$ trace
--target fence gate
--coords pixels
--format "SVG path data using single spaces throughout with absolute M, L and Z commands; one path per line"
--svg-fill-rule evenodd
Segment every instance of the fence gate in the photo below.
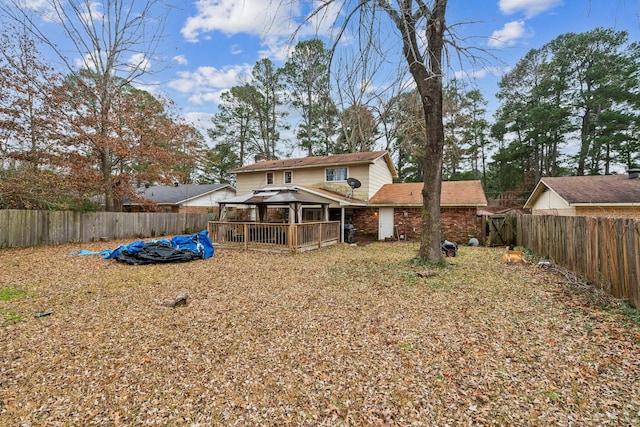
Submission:
M 494 215 L 487 218 L 488 234 L 488 242 L 489 246 L 505 246 L 516 243 L 516 233 L 517 217 L 513 215 Z

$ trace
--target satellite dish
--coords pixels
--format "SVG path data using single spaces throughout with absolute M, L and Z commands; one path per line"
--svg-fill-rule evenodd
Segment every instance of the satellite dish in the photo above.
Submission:
M 347 183 L 352 189 L 359 188 L 361 187 L 361 183 L 358 179 L 354 178 L 347 178 Z
M 348 177 L 346 181 L 347 181 L 347 184 L 351 187 L 351 191 L 347 195 L 347 197 L 349 197 L 353 196 L 353 193 L 355 188 L 359 188 L 361 186 L 361 182 L 357 179 Z

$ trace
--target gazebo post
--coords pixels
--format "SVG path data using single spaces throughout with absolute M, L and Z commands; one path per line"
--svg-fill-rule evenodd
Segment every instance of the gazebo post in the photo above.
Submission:
M 294 203 L 290 203 L 289 206 L 289 224 L 295 224 L 296 222 L 296 212 L 295 205 Z
M 297 202 L 296 205 L 297 219 L 296 223 L 300 224 L 303 222 L 302 219 L 302 203 Z
M 266 222 L 267 210 L 267 205 L 265 205 L 259 204 L 261 205 L 257 205 L 258 211 L 258 221 L 259 223 L 263 223 Z

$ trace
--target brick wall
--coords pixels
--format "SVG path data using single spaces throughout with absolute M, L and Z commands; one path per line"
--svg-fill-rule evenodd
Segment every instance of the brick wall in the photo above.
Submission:
M 361 238 L 377 240 L 378 234 L 378 209 L 368 208 L 361 209 L 354 209 L 353 214 L 353 224 L 356 230 L 355 235 L 357 240 Z
M 483 230 L 480 218 L 476 216 L 476 207 L 465 208 L 441 208 L 441 238 L 462 244 L 466 244 L 473 236 L 482 242 Z M 419 239 L 422 225 L 421 208 L 394 208 L 394 225 L 399 235 L 406 235 L 407 240 Z M 356 229 L 356 238 L 377 239 L 378 235 L 378 209 L 370 208 L 354 209 L 353 222 Z M 407 218 L 403 215 L 407 211 Z

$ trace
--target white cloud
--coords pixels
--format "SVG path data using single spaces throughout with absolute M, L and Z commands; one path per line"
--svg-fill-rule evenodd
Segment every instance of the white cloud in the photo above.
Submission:
M 488 45 L 493 48 L 497 48 L 514 45 L 518 39 L 529 36 L 525 29 L 525 25 L 524 21 L 512 21 L 504 25 L 502 29 L 494 31 L 492 35 L 489 38 Z
M 138 53 L 132 55 L 129 60 L 128 63 L 131 70 L 141 70 L 145 72 L 149 71 L 151 67 L 151 63 L 144 53 Z
M 195 127 L 202 128 L 211 127 L 211 122 L 212 114 L 204 112 L 189 112 L 185 113 L 184 117 L 187 122 L 194 125 Z
M 205 34 L 209 32 L 218 31 L 228 34 L 244 33 L 262 36 L 268 33 L 273 34 L 291 34 L 292 17 L 297 15 L 298 7 L 295 2 L 284 2 L 278 7 L 274 7 L 272 2 L 261 0 L 198 0 L 195 4 L 197 11 L 196 15 L 188 18 L 181 32 L 187 41 L 196 42 Z
M 194 71 L 186 71 L 177 73 L 178 78 L 168 83 L 169 87 L 182 93 L 186 93 L 191 94 L 189 101 L 195 104 L 202 104 L 206 102 L 219 103 L 221 93 L 237 85 L 242 84 L 250 79 L 252 66 L 245 64 L 240 65 L 233 65 L 218 69 L 214 67 L 203 66 L 198 68 Z
M 191 91 L 195 88 L 202 87 L 229 88 L 237 84 L 241 81 L 247 79 L 251 72 L 252 66 L 245 64 L 241 65 L 231 65 L 218 69 L 214 67 L 207 66 L 199 67 L 193 72 L 179 72 L 178 75 L 180 78 L 171 83 L 170 86 L 178 90 L 182 87 L 187 88 L 181 92 Z
M 291 46 L 291 35 L 295 33 L 298 39 L 329 35 L 333 30 L 333 25 L 342 7 L 340 2 L 333 2 L 325 6 L 322 11 L 301 25 L 302 2 L 281 2 L 273 0 L 197 0 L 195 4 L 197 13 L 187 19 L 181 31 L 184 38 L 190 42 L 210 39 L 210 33 L 218 31 L 228 35 L 243 33 L 255 36 L 260 38 L 262 46 L 258 54 L 261 58 L 269 57 L 275 60 L 285 60 L 290 52 Z M 233 46 L 230 53 L 237 54 L 242 52 L 237 46 Z M 320 7 L 314 1 L 313 8 Z
M 188 65 L 188 61 L 186 57 L 183 55 L 177 55 L 173 57 L 172 60 L 173 61 L 180 65 Z
M 100 3 L 93 1 L 95 2 L 87 2 L 79 7 L 78 16 L 84 25 L 91 26 L 93 21 L 99 21 L 104 18 L 103 13 L 100 11 L 101 5 Z
M 455 78 L 460 79 L 483 79 L 489 75 L 494 77 L 501 74 L 505 71 L 498 67 L 488 67 L 477 70 L 470 70 L 472 71 L 464 70 L 459 70 L 454 73 Z
M 526 18 L 528 19 L 562 4 L 562 0 L 499 0 L 499 7 L 502 12 L 507 15 L 513 14 L 519 12 L 523 12 Z
M 226 90 L 218 90 L 220 91 L 206 92 L 196 93 L 189 97 L 189 103 L 196 105 L 200 105 L 208 103 L 220 104 L 222 95 Z

